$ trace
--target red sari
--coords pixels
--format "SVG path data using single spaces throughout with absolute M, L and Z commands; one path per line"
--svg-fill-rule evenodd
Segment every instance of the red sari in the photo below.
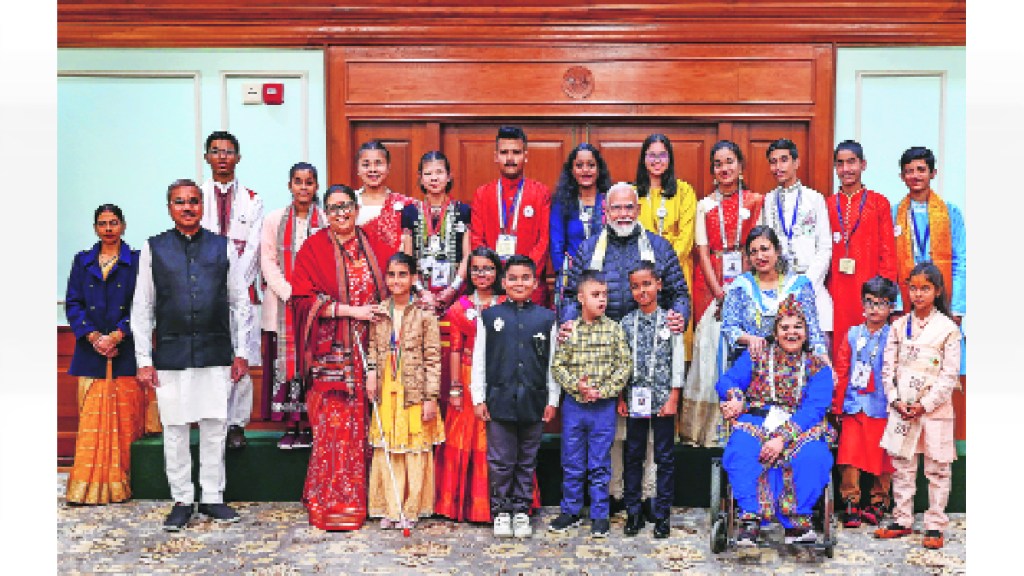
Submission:
M 387 261 L 401 248 L 402 230 L 402 208 L 414 202 L 411 198 L 395 192 L 388 189 L 379 215 L 360 224 L 359 228 L 364 232 L 372 250 L 381 266 L 386 266 Z
M 470 391 L 473 352 L 476 330 L 476 312 L 468 314 L 474 307 L 470 296 L 463 296 L 450 307 L 445 316 L 450 323 L 451 350 L 453 354 L 461 352 L 460 382 L 462 386 L 462 409 L 457 411 L 449 406 L 445 421 L 445 443 L 437 448 L 436 460 L 437 465 L 435 513 L 457 521 L 491 522 L 487 453 L 486 424 L 474 415 Z M 532 508 L 537 510 L 541 506 L 539 488 L 534 475 L 534 491 Z M 504 301 L 506 297 L 500 296 L 498 302 Z M 489 306 L 483 303 L 482 310 Z
M 296 349 L 298 353 L 298 373 L 306 376 L 311 385 L 307 395 L 308 413 L 314 436 L 302 501 L 309 512 L 309 524 L 325 530 L 354 530 L 361 527 L 367 515 L 367 475 L 371 453 L 367 439 L 368 413 L 365 394 L 363 358 L 366 347 L 368 327 L 366 322 L 347 318 L 320 318 L 319 313 L 323 305 L 336 301 L 347 305 L 358 306 L 380 302 L 386 291 L 375 256 L 364 234 L 358 227 L 356 235 L 339 246 L 329 228 L 321 230 L 305 242 L 297 257 L 292 282 Z

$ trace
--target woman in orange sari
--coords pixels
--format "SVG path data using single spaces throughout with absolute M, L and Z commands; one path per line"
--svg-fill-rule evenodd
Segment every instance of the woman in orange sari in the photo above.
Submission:
M 367 485 L 370 451 L 367 441 L 367 416 L 365 380 L 365 355 L 369 323 L 381 319 L 377 305 L 387 294 L 375 254 L 365 234 L 355 225 L 359 210 L 356 193 L 348 186 L 334 185 L 329 188 L 323 200 L 330 225 L 308 238 L 297 255 L 292 282 L 292 299 L 298 374 L 304 375 L 309 383 L 306 406 L 313 431 L 313 444 L 303 495 L 311 525 L 324 530 L 355 530 L 361 527 L 367 516 Z
M 94 229 L 100 240 L 89 250 L 79 252 L 73 262 L 66 293 L 66 312 L 69 325 L 76 338 L 76 346 L 68 373 L 79 377 L 78 403 L 80 410 L 74 464 L 68 479 L 66 501 L 70 504 L 102 504 L 125 501 L 130 498 L 130 443 L 143 434 L 144 394 L 135 378 L 136 363 L 129 319 L 138 268 L 138 253 L 121 239 L 125 229 L 123 213 L 116 205 L 103 204 L 94 212 Z

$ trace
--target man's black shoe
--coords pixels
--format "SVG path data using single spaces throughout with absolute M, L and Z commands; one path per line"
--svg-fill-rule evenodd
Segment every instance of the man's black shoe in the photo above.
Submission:
M 226 447 L 229 449 L 239 449 L 243 448 L 247 445 L 247 441 L 244 435 L 244 427 L 237 425 L 230 425 L 227 430 L 226 443 Z
M 238 522 L 240 518 L 233 508 L 223 503 L 200 503 L 198 507 L 198 512 L 207 516 L 216 522 L 221 523 L 231 523 Z
M 625 500 L 613 497 L 609 497 L 609 511 L 610 515 L 614 515 L 622 511 L 626 510 Z
M 193 504 L 181 504 L 175 503 L 165 520 L 163 526 L 163 530 L 168 531 L 175 532 L 179 531 L 187 525 L 193 514 Z
M 645 520 L 643 514 L 636 514 L 634 515 L 628 515 L 624 530 L 624 534 L 627 536 L 636 536 L 645 525 Z
M 656 519 L 654 523 L 654 537 L 658 539 L 668 538 L 671 531 L 669 518 Z

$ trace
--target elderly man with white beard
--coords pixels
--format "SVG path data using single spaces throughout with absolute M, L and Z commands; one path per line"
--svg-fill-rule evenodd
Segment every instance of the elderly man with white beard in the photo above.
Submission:
M 630 183 L 620 182 L 610 188 L 605 198 L 606 224 L 599 235 L 592 236 L 581 243 L 570 265 L 558 316 L 560 323 L 559 341 L 564 341 L 571 333 L 580 312 L 577 290 L 579 279 L 585 270 L 600 270 L 607 282 L 608 291 L 606 315 L 617 322 L 638 306 L 632 296 L 628 274 L 635 269 L 641 260 L 653 262 L 663 285 L 658 298 L 660 307 L 668 310 L 668 325 L 673 332 L 681 333 L 685 330 L 691 307 L 689 290 L 677 256 L 670 243 L 656 234 L 645 230 L 638 221 L 639 202 L 636 190 Z M 622 495 L 622 456 L 624 432 L 624 419 L 620 417 L 620 424 L 612 450 L 612 473 L 610 491 L 613 498 L 613 514 Z M 649 500 L 655 492 L 655 467 L 651 458 L 652 450 L 647 450 L 648 462 L 645 466 L 644 493 L 645 515 L 653 522 Z

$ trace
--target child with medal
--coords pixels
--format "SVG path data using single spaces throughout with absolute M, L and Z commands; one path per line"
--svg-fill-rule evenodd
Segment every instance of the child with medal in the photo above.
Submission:
M 621 322 L 632 351 L 632 375 L 618 402 L 618 414 L 626 418 L 626 442 L 624 464 L 624 498 L 628 516 L 624 531 L 626 536 L 635 536 L 645 526 L 645 516 L 642 512 L 642 488 L 649 430 L 653 430 L 654 461 L 657 467 L 657 492 L 652 505 L 655 538 L 667 538 L 670 534 L 670 514 L 674 491 L 674 461 L 675 417 L 685 376 L 685 361 L 682 335 L 672 333 L 667 326 L 667 311 L 658 305 L 658 296 L 662 283 L 654 264 L 642 261 L 629 275 L 630 291 L 639 308 L 627 314 Z
M 471 212 L 469 206 L 459 201 L 452 201 L 449 195 L 453 185 L 450 173 L 450 162 L 441 151 L 430 151 L 423 155 L 419 162 L 420 187 L 424 194 L 424 199 L 419 202 L 411 202 L 402 210 L 402 251 L 417 260 L 421 273 L 421 279 L 416 286 L 420 302 L 424 308 L 431 309 L 439 316 L 455 301 L 466 278 L 470 247 L 470 230 Z

